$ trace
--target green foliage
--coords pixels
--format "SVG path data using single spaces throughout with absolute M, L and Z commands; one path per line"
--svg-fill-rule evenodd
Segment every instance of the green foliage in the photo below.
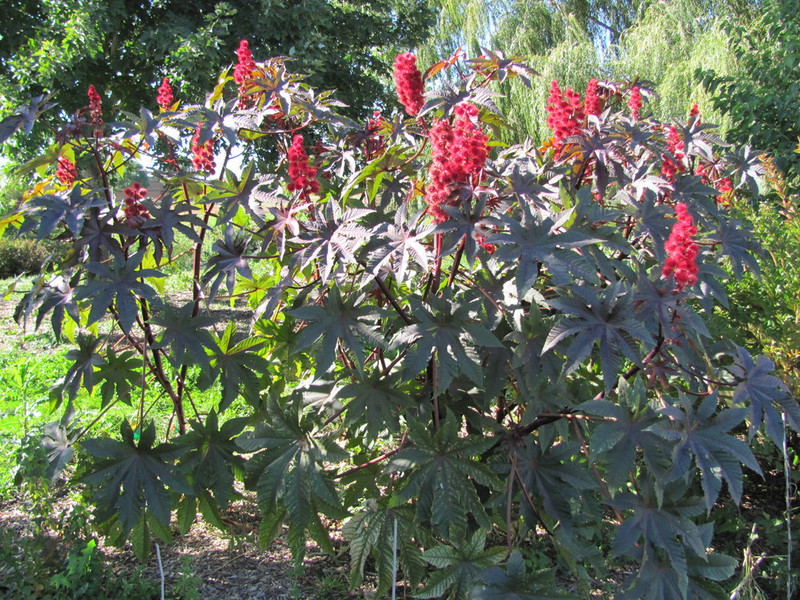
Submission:
M 15 239 L 5 238 L 0 239 L 0 279 L 6 279 L 24 274 L 39 273 L 51 254 L 51 250 L 46 246 L 29 237 Z
M 516 549 L 547 548 L 555 565 L 588 590 L 598 562 L 615 559 L 635 566 L 616 592 L 623 598 L 712 598 L 734 571 L 734 560 L 714 551 L 714 508 L 725 486 L 735 503 L 743 496 L 744 468 L 761 471 L 748 444 L 763 431 L 778 441 L 784 423 L 800 429 L 800 409 L 766 359 L 710 332 L 708 316 L 727 307 L 726 279 L 757 268 L 757 243 L 722 203 L 722 185 L 757 191 L 762 168 L 749 149 L 722 149 L 709 124 L 695 117 L 674 126 L 628 115 L 627 84 L 609 84 L 604 111 L 577 124 L 579 133 L 536 150 L 530 139 L 508 146 L 491 130 L 505 122 L 493 100 L 498 86 L 529 79 L 531 70 L 517 58 L 489 51 L 479 60 L 436 64 L 447 81 L 431 92 L 420 114 L 410 120 L 397 113 L 364 126 L 338 114 L 338 102 L 286 68 L 284 58 L 257 63 L 253 83 L 243 92 L 224 74 L 205 104 L 124 119 L 100 131 L 79 111 L 74 136 L 25 168 L 42 172 L 36 189 L 8 222 L 41 236 L 67 239 L 73 249 L 50 278 L 43 276 L 21 294 L 19 318 L 48 319 L 74 346 L 52 402 L 66 401 L 64 419 L 44 432 L 52 468 L 63 466 L 76 446 L 96 524 L 115 544 L 130 541 L 137 556 L 146 557 L 153 536 L 169 540 L 173 509 L 181 531 L 191 527 L 198 509 L 206 521 L 224 529 L 223 513 L 242 488 L 255 492 L 262 517 L 258 539 L 266 546 L 284 529 L 299 569 L 309 536 L 325 551 L 334 552 L 327 525 L 345 519 L 355 586 L 374 568 L 380 593 L 389 589 L 396 571 L 419 597 L 560 597 L 546 572 L 528 576 Z M 476 174 L 452 177 L 446 198 L 431 208 L 425 180 L 455 150 L 434 134 L 450 126 L 490 132 L 489 159 Z M 127 161 L 149 162 L 164 189 L 138 199 L 116 197 L 112 185 Z M 190 151 L 205 139 L 219 145 L 222 164 L 211 173 L 193 171 L 163 155 Z M 86 409 L 85 393 L 102 408 L 123 411 L 119 434 L 74 425 Z M 67 187 L 46 172 L 47 164 L 64 152 L 99 167 Z M 178 240 L 191 258 L 190 289 L 178 303 L 163 295 L 174 276 Z M 250 329 L 233 320 L 221 325 L 206 312 L 213 299 L 247 307 Z M 266 147 L 290 156 L 276 164 L 250 163 L 234 175 L 230 156 Z M 664 267 L 686 218 L 691 220 L 683 254 L 682 279 Z M 312 126 L 319 142 L 299 166 L 297 147 Z M 206 410 L 199 410 L 193 396 L 198 387 L 214 395 Z M 320 191 L 297 175 L 317 178 Z M 477 107 L 471 118 L 461 103 Z
M 762 151 L 768 151 L 774 155 L 778 166 L 795 186 L 800 180 L 800 160 L 790 152 L 800 136 L 800 127 L 797 116 L 800 112 L 795 83 L 800 71 L 800 28 L 796 16 L 797 5 L 789 0 L 771 0 L 765 3 L 758 17 L 751 22 L 729 21 L 727 27 L 730 47 L 737 60 L 737 70 L 732 73 L 718 71 L 702 64 L 697 72 L 711 96 L 714 107 L 730 120 L 729 136 L 740 144 L 747 143 Z
M 4 116 L 27 104 L 30 98 L 49 91 L 64 111 L 71 112 L 87 105 L 86 92 L 90 83 L 125 110 L 137 113 L 140 106 L 155 106 L 154 86 L 167 75 L 177 91 L 176 98 L 185 104 L 202 101 L 206 84 L 235 59 L 234 47 L 241 38 L 249 41 L 251 49 L 261 54 L 291 56 L 299 69 L 310 73 L 313 85 L 338 90 L 340 98 L 353 107 L 353 113 L 363 116 L 373 109 L 373 103 L 388 101 L 382 82 L 384 70 L 394 51 L 420 43 L 433 22 L 426 1 L 401 2 L 396 0 L 345 1 L 311 0 L 300 3 L 280 1 L 254 4 L 245 0 L 202 0 L 189 9 L 180 1 L 71 0 L 37 2 L 4 2 L 0 10 L 0 19 L 13 28 L 13 35 L 4 35 L 0 43 L 0 67 L 4 75 L 0 90 L 0 115 Z M 37 127 L 32 138 L 16 140 L 2 150 L 8 157 L 30 152 L 45 141 L 46 131 Z

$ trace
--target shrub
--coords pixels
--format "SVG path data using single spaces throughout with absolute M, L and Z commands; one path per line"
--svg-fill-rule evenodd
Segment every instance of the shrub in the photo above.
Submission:
M 380 594 L 390 588 L 396 566 L 417 597 L 561 596 L 546 569 L 526 573 L 524 553 L 546 555 L 573 574 L 583 597 L 609 559 L 636 565 L 618 588 L 624 598 L 693 598 L 725 593 L 719 583 L 734 574 L 735 560 L 713 550 L 713 509 L 723 489 L 740 502 L 744 467 L 761 472 L 747 441 L 762 430 L 779 443 L 785 424 L 800 428 L 800 408 L 771 370 L 769 359 L 711 335 L 705 322 L 716 305 L 725 306 L 725 266 L 737 277 L 756 267 L 756 242 L 724 205 L 735 190 L 757 186 L 758 159 L 745 147 L 721 154 L 713 130 L 696 112 L 672 125 L 648 119 L 636 87 L 605 83 L 586 112 L 577 93 L 551 86 L 552 120 L 570 127 L 538 149 L 529 142 L 501 148 L 494 131 L 503 125 L 488 87 L 513 76 L 527 82 L 531 70 L 516 59 L 489 51 L 461 66 L 464 78 L 429 92 L 414 117 L 377 115 L 365 125 L 340 117 L 332 94 L 315 92 L 279 58 L 256 63 L 248 55 L 211 93 L 206 104 L 110 119 L 96 90 L 59 136 L 60 153 L 104 167 L 96 180 L 45 180 L 21 211 L 21 232 L 70 239 L 73 249 L 55 276 L 24 294 L 18 312 L 72 336 L 71 367 L 54 387 L 53 402 L 67 413 L 45 439 L 52 462 L 65 465 L 78 445 L 96 521 L 110 540 L 130 540 L 137 555 L 146 556 L 152 535 L 168 540 L 173 509 L 180 529 L 188 530 L 198 512 L 220 528 L 237 479 L 256 494 L 263 516 L 258 537 L 265 545 L 287 525 L 287 540 L 299 565 L 309 538 L 333 552 L 326 523 L 343 520 L 352 560 L 351 584 L 361 583 L 367 564 L 374 565 Z M 117 438 L 91 437 L 71 420 L 80 388 L 90 390 L 103 408 L 118 402 L 131 406 Z M 192 299 L 179 305 L 159 292 L 178 237 L 192 243 Z M 112 174 L 151 151 L 165 190 L 152 198 L 144 186 L 131 185 L 118 197 L 109 186 Z M 244 297 L 253 311 L 250 326 L 216 324 L 203 313 L 207 302 Z M 262 174 L 252 162 L 233 172 L 230 158 L 249 143 L 267 146 L 286 159 Z M 159 387 L 173 412 L 169 423 L 149 423 L 141 385 Z M 218 402 L 204 415 L 193 402 L 191 390 L 219 388 Z M 91 327 L 108 315 L 116 334 L 99 338 Z M 416 81 L 415 64 L 405 57 L 403 81 Z M 428 79 L 453 65 L 452 59 L 428 68 Z

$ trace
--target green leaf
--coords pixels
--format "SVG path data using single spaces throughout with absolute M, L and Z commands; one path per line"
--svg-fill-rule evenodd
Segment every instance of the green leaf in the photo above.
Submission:
M 495 475 L 483 464 L 474 459 L 496 443 L 492 437 L 458 437 L 459 421 L 450 415 L 435 433 L 429 432 L 429 426 L 416 421 L 409 421 L 412 446 L 399 451 L 387 466 L 389 472 L 409 472 L 399 483 L 398 500 L 403 502 L 415 499 L 417 503 L 417 517 L 420 523 L 431 523 L 433 531 L 445 537 L 449 537 L 451 529 L 466 530 L 468 517 L 472 517 L 481 525 L 488 528 L 491 524 L 476 489 L 476 484 L 497 490 L 502 487 Z
M 221 335 L 212 334 L 210 357 L 210 372 L 202 374 L 201 390 L 207 388 L 216 378 L 220 379 L 222 386 L 222 396 L 219 408 L 220 412 L 224 412 L 242 391 L 249 403 L 257 405 L 261 389 L 260 380 L 261 374 L 269 370 L 269 362 L 257 353 L 265 345 L 265 339 L 257 337 L 249 337 L 234 343 L 237 326 L 232 320 Z
M 124 351 L 117 355 L 113 348 L 109 349 L 99 364 L 95 375 L 101 384 L 102 407 L 106 406 L 113 400 L 118 400 L 130 406 L 131 402 L 131 396 L 133 389 L 139 386 L 142 380 L 142 362 L 132 350 Z
M 319 524 L 318 512 L 339 520 L 348 516 L 341 504 L 331 477 L 324 469 L 325 461 L 337 462 L 345 456 L 332 439 L 318 439 L 310 434 L 308 419 L 304 419 L 301 402 L 295 401 L 282 406 L 272 397 L 267 403 L 267 418 L 252 431 L 237 437 L 237 445 L 247 452 L 256 452 L 246 463 L 245 481 L 249 489 L 257 490 L 259 505 L 264 513 L 284 509 L 289 525 L 289 539 L 295 559 L 301 561 L 305 551 L 305 531 L 309 532 L 320 545 L 329 544 L 328 534 Z
M 371 306 L 359 306 L 364 299 L 363 295 L 354 293 L 347 297 L 343 297 L 337 285 L 332 285 L 321 306 L 309 305 L 292 310 L 288 314 L 304 323 L 298 334 L 295 344 L 295 351 L 303 350 L 320 341 L 314 352 L 318 374 L 327 372 L 335 360 L 337 347 L 339 340 L 357 362 L 359 368 L 363 369 L 366 356 L 364 341 L 369 342 L 370 347 L 382 347 L 386 345 L 385 340 L 375 325 L 379 317 L 384 314 L 382 310 Z
M 525 562 L 519 550 L 514 550 L 508 559 L 506 570 L 496 566 L 486 570 L 481 573 L 478 586 L 474 588 L 470 597 L 473 600 L 552 600 L 575 599 L 573 595 L 556 590 L 552 571 L 541 570 L 526 574 Z
M 83 440 L 80 445 L 90 454 L 99 460 L 97 466 L 83 477 L 82 481 L 93 486 L 99 521 L 117 519 L 122 525 L 124 533 L 130 531 L 144 518 L 145 512 L 165 525 L 169 525 L 173 493 L 192 494 L 192 489 L 180 472 L 169 460 L 176 455 L 176 448 L 172 444 L 164 443 L 155 446 L 155 426 L 151 423 L 143 430 L 138 444 L 127 421 L 123 421 L 119 430 L 124 441 L 101 438 Z
M 476 581 L 481 570 L 494 566 L 502 560 L 506 554 L 506 549 L 502 547 L 485 548 L 486 532 L 479 528 L 469 540 L 459 539 L 455 546 L 440 545 L 423 552 L 422 558 L 437 569 L 431 576 L 423 588 L 414 596 L 418 598 L 441 598 L 466 599 Z

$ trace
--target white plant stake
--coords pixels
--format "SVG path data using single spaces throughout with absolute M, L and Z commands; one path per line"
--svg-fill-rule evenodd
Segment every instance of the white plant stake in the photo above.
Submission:
M 392 569 L 393 573 L 392 582 L 392 594 L 391 596 L 392 600 L 396 600 L 397 569 L 397 549 L 398 537 L 397 520 L 395 517 L 393 528 L 393 554 Z

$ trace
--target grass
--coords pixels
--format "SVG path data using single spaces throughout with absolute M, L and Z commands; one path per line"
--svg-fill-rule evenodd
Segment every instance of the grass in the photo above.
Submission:
M 66 373 L 72 363 L 67 353 L 74 347 L 70 342 L 56 340 L 48 319 L 36 331 L 30 324 L 25 328 L 15 322 L 12 315 L 16 298 L 0 300 L 0 390 L 0 442 L 7 448 L 19 448 L 24 445 L 30 446 L 31 438 L 39 438 L 44 425 L 62 419 L 67 402 L 52 399 L 50 390 Z M 125 418 L 135 426 L 138 422 L 140 391 L 136 389 L 130 405 L 115 401 L 110 407 L 103 407 L 100 391 L 96 386 L 90 394 L 82 387 L 74 400 L 76 432 L 93 423 L 86 436 L 93 437 L 106 434 L 117 438 L 119 425 Z M 172 408 L 170 401 L 162 394 L 156 385 L 149 384 L 144 393 L 145 421 L 153 420 L 162 439 L 167 437 Z M 15 478 L 21 467 L 21 461 L 32 460 L 35 455 L 21 452 L 2 452 L 0 456 L 0 500 L 16 493 Z M 194 387 L 188 390 L 200 414 L 206 413 L 217 404 L 219 393 L 219 386 L 214 386 L 202 392 Z M 191 277 L 170 277 L 170 286 L 163 291 L 172 298 L 185 294 L 191 287 Z M 0 289 L 8 289 L 15 280 L 0 280 Z M 17 289 L 24 289 L 28 281 L 17 282 Z

